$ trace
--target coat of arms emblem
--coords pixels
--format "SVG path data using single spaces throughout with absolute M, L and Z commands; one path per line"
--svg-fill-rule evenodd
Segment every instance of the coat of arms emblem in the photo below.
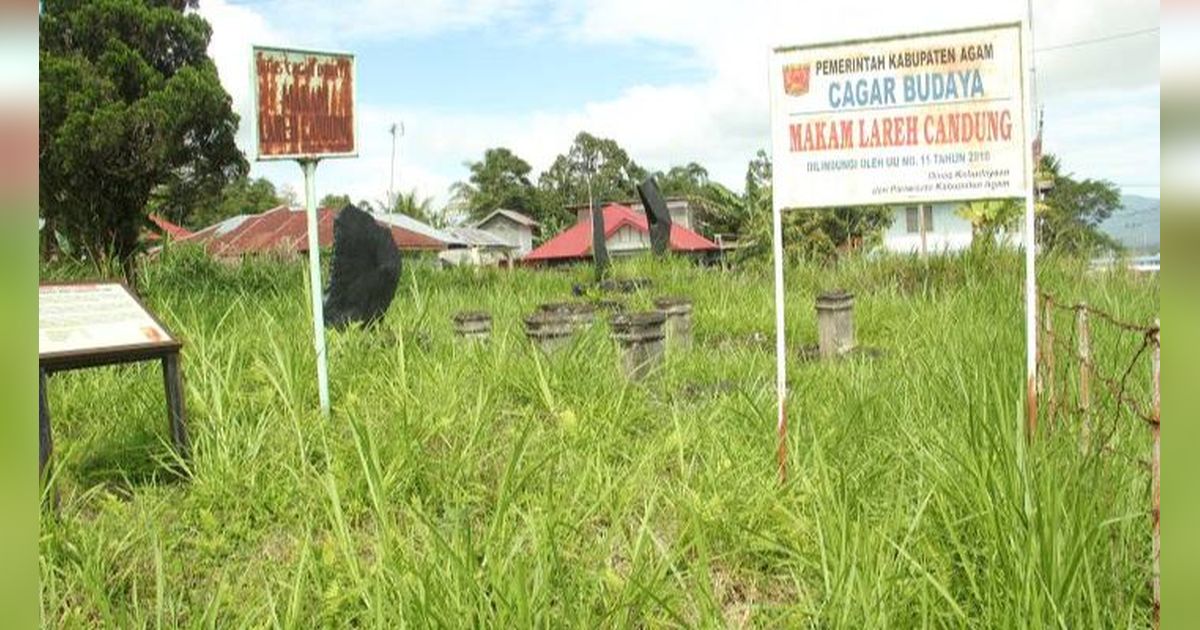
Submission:
M 782 70 L 784 83 L 784 90 L 787 95 L 792 96 L 802 96 L 808 93 L 810 78 L 810 64 L 806 63 L 802 64 L 793 64 L 785 65 Z

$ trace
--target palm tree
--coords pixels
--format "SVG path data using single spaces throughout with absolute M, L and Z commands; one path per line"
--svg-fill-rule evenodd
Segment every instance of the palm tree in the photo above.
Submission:
M 407 192 L 397 194 L 389 212 L 403 214 L 435 227 L 445 227 L 446 221 L 445 211 L 435 210 L 432 197 L 419 197 L 415 189 Z M 388 204 L 384 202 L 379 205 L 386 208 Z

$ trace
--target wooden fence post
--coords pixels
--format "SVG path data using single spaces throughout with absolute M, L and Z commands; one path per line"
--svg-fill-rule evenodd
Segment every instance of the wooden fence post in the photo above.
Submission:
M 1078 351 L 1080 363 L 1079 386 L 1079 401 L 1082 418 L 1081 437 L 1081 450 L 1086 453 L 1090 446 L 1092 430 L 1090 412 L 1090 372 L 1091 368 L 1090 335 L 1087 304 L 1085 302 L 1080 304 L 1077 311 L 1076 320 Z
M 1160 419 L 1161 409 L 1160 384 L 1161 362 L 1160 358 L 1161 340 L 1158 321 L 1156 318 L 1152 342 L 1152 412 L 1151 433 L 1152 437 L 1151 468 L 1152 486 L 1151 495 L 1152 539 L 1152 575 L 1153 619 L 1155 628 L 1159 628 L 1160 612 L 1160 464 Z

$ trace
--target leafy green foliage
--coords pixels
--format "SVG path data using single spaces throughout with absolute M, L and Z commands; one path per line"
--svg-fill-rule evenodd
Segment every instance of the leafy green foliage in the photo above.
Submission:
M 48 225 L 43 235 L 61 234 L 98 266 L 111 256 L 123 265 L 127 276 L 132 276 L 132 262 L 149 199 L 155 193 L 167 218 L 185 223 L 199 200 L 213 195 L 230 180 L 244 174 L 248 165 L 233 141 L 238 121 L 206 50 L 211 31 L 201 16 L 160 3 L 140 0 L 46 0 L 40 14 L 40 209 Z M 42 251 L 55 254 L 55 243 L 47 240 Z
M 552 213 L 547 213 L 549 221 L 564 224 L 574 220 L 565 210 L 569 206 L 587 205 L 591 199 L 603 203 L 629 200 L 636 198 L 636 186 L 648 173 L 635 163 L 614 140 L 594 136 L 586 132 L 579 132 L 567 153 L 558 155 L 548 169 L 539 176 L 538 185 L 545 197 L 543 202 L 556 210 Z
M 407 192 L 398 194 L 393 201 L 391 207 L 387 209 L 387 203 L 381 203 L 382 207 L 391 212 L 409 216 L 434 227 L 445 227 L 448 223 L 448 218 L 445 210 L 439 210 L 435 208 L 432 198 L 419 196 L 415 189 Z
M 1000 235 L 1013 233 L 1019 226 L 1024 210 L 1023 202 L 1018 199 L 975 200 L 962 204 L 956 209 L 955 213 L 971 222 L 973 234 L 972 245 L 977 247 L 990 248 L 995 246 Z
M 473 221 L 478 221 L 497 209 L 509 209 L 526 214 L 537 220 L 541 217 L 543 210 L 537 191 L 530 179 L 531 168 L 529 164 L 506 148 L 498 147 L 486 149 L 482 161 L 467 163 L 470 173 L 469 181 L 455 183 L 451 191 L 456 203 L 466 210 L 467 217 Z
M 746 220 L 747 205 L 744 199 L 719 183 L 710 180 L 707 170 L 693 161 L 686 165 L 672 167 L 665 173 L 654 173 L 654 175 L 665 198 L 685 198 L 695 213 L 697 231 L 711 237 L 717 234 L 737 234 Z
M 1039 170 L 1039 176 L 1053 181 L 1053 187 L 1039 207 L 1038 242 L 1044 252 L 1078 256 L 1091 256 L 1101 253 L 1120 249 L 1119 244 L 1100 230 L 1099 225 L 1121 206 L 1120 193 L 1116 186 L 1107 181 L 1087 179 L 1077 180 L 1062 171 L 1061 164 L 1055 156 L 1048 154 L 1043 156 Z
M 884 232 L 890 225 L 894 217 L 890 208 L 879 206 L 809 209 L 783 212 L 781 224 L 785 256 L 791 261 L 807 260 L 831 263 L 847 255 L 868 250 L 880 243 Z M 770 259 L 773 240 L 772 181 L 772 163 L 765 151 L 760 150 L 747 167 L 745 198 L 746 206 L 743 235 L 752 243 L 750 247 L 740 252 L 741 257 L 761 261 Z
M 204 202 L 198 204 L 183 223 L 190 228 L 199 229 L 211 225 L 227 218 L 243 214 L 253 214 L 265 211 L 285 203 L 272 182 L 265 178 L 252 178 L 241 176 L 232 180 L 215 195 L 210 197 L 206 196 Z M 159 212 L 171 219 L 171 214 L 166 210 L 172 206 L 161 205 L 160 200 L 152 199 L 149 205 L 149 211 Z
M 345 194 L 334 194 L 330 193 L 322 197 L 318 203 L 318 208 L 329 208 L 340 209 L 352 204 L 350 196 Z

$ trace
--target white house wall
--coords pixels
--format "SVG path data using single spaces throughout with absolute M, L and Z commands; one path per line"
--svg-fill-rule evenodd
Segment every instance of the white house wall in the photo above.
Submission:
M 533 242 L 532 229 L 527 226 L 521 225 L 502 215 L 498 215 L 484 224 L 477 227 L 490 233 L 516 248 L 516 255 L 521 257 L 533 249 Z
M 609 253 L 613 255 L 632 254 L 650 250 L 649 235 L 628 225 L 624 225 L 609 236 L 606 242 Z
M 962 250 L 969 247 L 972 241 L 972 228 L 970 222 L 956 214 L 957 204 L 933 204 L 932 217 L 932 227 L 926 230 L 926 251 L 931 254 Z M 908 206 L 896 206 L 894 212 L 892 224 L 884 234 L 883 247 L 888 251 L 905 254 L 921 252 L 921 236 L 919 231 L 911 234 L 908 230 L 906 214 Z

